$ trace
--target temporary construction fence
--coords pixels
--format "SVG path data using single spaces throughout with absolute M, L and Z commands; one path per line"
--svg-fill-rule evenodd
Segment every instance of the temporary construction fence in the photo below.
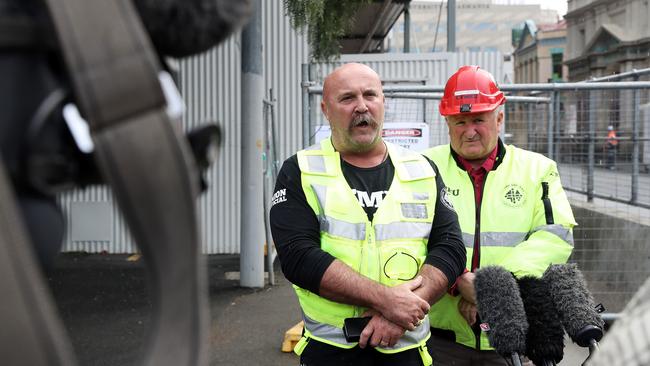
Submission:
M 501 135 L 504 142 L 548 156 L 557 162 L 563 184 L 572 204 L 578 225 L 574 230 L 575 249 L 570 260 L 578 263 L 583 271 L 596 298 L 612 311 L 618 312 L 650 273 L 650 259 L 647 254 L 650 230 L 650 81 L 610 81 L 606 78 L 589 82 L 538 84 L 510 84 L 499 86 L 506 93 L 505 120 Z M 386 99 L 386 122 L 393 130 L 402 124 L 407 130 L 416 124 L 423 124 L 425 135 L 419 137 L 425 142 L 413 146 L 435 146 L 449 142 L 446 123 L 437 111 L 444 85 L 393 85 L 384 83 L 384 92 Z M 318 109 L 322 87 L 303 79 L 303 138 L 306 146 L 327 134 L 319 131 L 329 130 Z M 616 133 L 615 148 L 607 145 L 609 131 Z M 634 78 L 643 77 L 649 70 L 628 74 Z

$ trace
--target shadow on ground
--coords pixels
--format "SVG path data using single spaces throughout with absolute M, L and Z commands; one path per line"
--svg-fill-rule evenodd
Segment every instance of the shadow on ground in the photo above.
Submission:
M 148 329 L 151 306 L 149 295 L 145 284 L 144 269 L 142 261 L 129 262 L 126 255 L 78 254 L 60 254 L 54 267 L 47 275 L 56 303 L 73 344 L 80 365 L 114 366 L 140 364 L 144 338 Z M 300 313 L 296 298 L 291 287 L 279 270 L 275 268 L 276 285 L 259 289 L 246 289 L 239 287 L 239 282 L 226 279 L 225 273 L 239 271 L 239 255 L 214 255 L 206 257 L 208 266 L 211 320 L 210 331 L 210 365 L 247 365 L 262 364 L 272 366 L 298 365 L 298 359 L 296 355 L 283 353 L 280 349 L 284 332 L 300 320 Z

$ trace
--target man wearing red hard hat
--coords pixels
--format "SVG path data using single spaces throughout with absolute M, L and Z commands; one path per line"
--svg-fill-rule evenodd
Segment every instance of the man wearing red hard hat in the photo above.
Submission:
M 573 249 L 572 229 L 576 224 L 568 201 L 561 184 L 556 163 L 542 155 L 504 144 L 499 137 L 499 131 L 504 121 L 503 104 L 507 101 L 491 74 L 477 66 L 463 66 L 448 79 L 439 108 L 440 114 L 444 116 L 449 130 L 450 144 L 427 149 L 424 154 L 436 163 L 447 186 L 447 196 L 457 211 L 467 252 L 466 271 L 443 298 L 432 306 L 429 314 L 432 331 L 431 351 L 436 365 L 507 365 L 506 361 L 494 351 L 477 321 L 476 297 L 473 283 L 475 270 L 490 265 L 502 266 L 517 277 L 528 276 L 540 277 L 550 264 L 566 262 Z

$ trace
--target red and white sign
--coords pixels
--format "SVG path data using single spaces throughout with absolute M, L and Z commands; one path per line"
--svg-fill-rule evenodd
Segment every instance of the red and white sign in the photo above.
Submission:
M 402 123 L 398 122 L 392 122 L 388 123 L 384 123 L 382 134 L 384 140 L 401 146 L 405 148 L 417 151 L 422 151 L 430 147 L 429 144 L 429 127 L 426 123 L 416 122 L 406 122 Z M 321 126 L 317 126 L 315 133 L 315 138 L 316 142 L 319 142 L 325 138 L 330 136 L 330 129 L 329 125 L 325 125 Z

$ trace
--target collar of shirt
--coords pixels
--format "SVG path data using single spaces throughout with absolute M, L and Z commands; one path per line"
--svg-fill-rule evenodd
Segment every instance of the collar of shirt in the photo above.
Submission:
M 499 146 L 497 145 L 482 164 L 478 168 L 473 168 L 470 162 L 466 159 L 459 155 L 458 154 L 458 159 L 464 169 L 471 174 L 473 178 L 477 178 L 477 176 L 482 178 L 486 172 L 492 170 L 496 161 L 497 151 Z

